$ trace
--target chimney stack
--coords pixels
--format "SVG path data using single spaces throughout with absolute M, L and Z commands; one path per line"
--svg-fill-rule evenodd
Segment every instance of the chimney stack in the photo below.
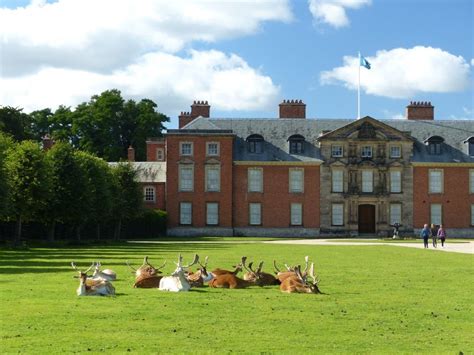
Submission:
M 179 128 L 183 127 L 192 121 L 196 118 L 201 116 L 202 117 L 209 118 L 210 116 L 210 106 L 207 101 L 197 101 L 195 100 L 191 106 L 191 112 L 182 112 L 179 116 Z
M 434 120 L 434 106 L 431 105 L 431 102 L 417 102 L 411 101 L 409 105 L 406 108 L 406 118 L 409 120 Z
M 279 105 L 279 118 L 287 118 L 306 119 L 306 106 L 302 100 L 283 100 Z
M 128 161 L 130 162 L 134 162 L 135 160 L 135 152 L 134 148 L 130 145 L 128 149 Z
M 54 144 L 54 142 L 52 138 L 47 134 L 42 138 L 42 140 L 43 150 L 46 151 L 50 149 L 51 149 Z

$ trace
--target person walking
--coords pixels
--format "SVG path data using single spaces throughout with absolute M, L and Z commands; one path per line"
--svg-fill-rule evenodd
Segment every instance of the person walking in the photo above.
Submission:
M 428 240 L 430 236 L 430 229 L 428 228 L 428 224 L 424 224 L 424 226 L 420 233 L 420 235 L 422 238 L 424 242 L 424 248 L 428 248 Z
M 430 232 L 432 239 L 432 243 L 434 248 L 437 248 L 437 236 L 438 230 L 435 224 L 431 224 Z
M 443 226 L 444 225 L 440 225 L 440 228 L 438 229 L 437 236 L 441 241 L 442 246 L 444 249 L 444 245 L 446 238 L 446 232 Z

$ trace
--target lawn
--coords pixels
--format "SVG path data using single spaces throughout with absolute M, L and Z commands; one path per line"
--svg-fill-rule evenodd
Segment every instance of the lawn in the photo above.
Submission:
M 428 252 L 424 250 L 383 246 L 300 246 L 251 243 L 246 244 L 214 243 L 184 244 L 120 244 L 109 246 L 66 248 L 35 248 L 25 251 L 0 250 L 0 346 L 2 353 L 41 353 L 78 352 L 192 353 L 265 352 L 302 353 L 388 353 L 399 352 L 450 353 L 469 352 L 473 350 L 474 317 L 472 308 L 474 279 L 472 255 Z M 167 293 L 154 289 L 132 289 L 133 276 L 123 262 L 128 259 L 138 265 L 146 254 L 156 266 L 167 259 L 166 272 L 171 272 L 178 252 L 183 253 L 186 263 L 195 251 L 203 258 L 208 254 L 210 267 L 230 267 L 244 254 L 251 260 L 265 260 L 266 271 L 271 271 L 272 260 L 293 264 L 302 262 L 306 254 L 314 261 L 321 280 L 320 287 L 324 295 L 280 293 L 278 287 L 252 288 L 243 290 L 195 289 L 187 293 Z M 69 264 L 73 260 L 84 268 L 97 259 L 118 273 L 119 279 L 114 284 L 117 291 L 117 297 L 77 297 L 75 293 L 78 283 Z

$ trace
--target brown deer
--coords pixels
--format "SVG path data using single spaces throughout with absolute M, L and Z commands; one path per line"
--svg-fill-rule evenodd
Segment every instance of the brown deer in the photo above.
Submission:
M 295 276 L 295 267 L 291 267 L 286 264 L 284 264 L 287 270 L 285 271 L 280 271 L 276 264 L 276 262 L 274 259 L 273 263 L 277 279 L 282 283 L 285 279 L 291 276 Z M 309 261 L 309 257 L 305 255 L 305 268 L 302 274 L 306 275 L 308 267 Z
M 76 292 L 78 296 L 102 296 L 115 295 L 115 289 L 111 282 L 103 279 L 96 279 L 88 278 L 87 273 L 95 264 L 94 263 L 85 271 L 79 270 L 74 262 L 72 262 L 71 265 L 75 270 L 79 272 L 80 284 Z
M 237 275 L 243 268 L 243 262 L 244 264 L 247 258 L 246 256 L 242 256 L 242 258 L 240 262 L 235 266 L 234 267 L 234 271 L 231 271 L 223 269 L 218 268 L 211 271 L 214 277 L 225 274 L 230 274 Z
M 248 268 L 244 262 L 243 267 L 248 271 L 244 274 L 243 279 L 249 281 L 253 281 L 256 285 L 261 286 L 275 285 L 279 283 L 278 279 L 272 275 L 268 273 L 262 272 L 263 262 L 262 260 L 256 270 L 252 269 L 253 261 L 248 266 Z
M 200 266 L 196 272 L 189 271 L 186 277 L 192 288 L 193 287 L 203 287 L 205 282 L 210 282 L 213 278 L 213 274 L 207 271 L 208 256 L 206 256 L 204 266 L 199 260 L 198 263 Z
M 214 288 L 229 288 L 234 289 L 239 288 L 245 288 L 251 286 L 255 286 L 255 281 L 250 281 L 244 280 L 239 278 L 232 273 L 225 273 L 227 274 L 222 274 L 215 277 L 208 283 L 209 287 Z
M 322 294 L 318 286 L 320 279 L 315 277 L 314 272 L 314 263 L 312 263 L 310 268 L 309 275 L 304 276 L 301 272 L 301 268 L 298 264 L 294 271 L 295 275 L 288 277 L 281 283 L 280 288 L 281 292 L 294 293 L 307 293 Z M 312 278 L 311 283 L 307 278 L 308 276 Z
M 128 261 L 125 263 L 132 269 L 136 276 L 134 285 L 132 286 L 135 288 L 158 288 L 160 281 L 163 276 L 157 274 L 161 274 L 161 269 L 166 265 L 166 261 L 158 268 L 156 268 L 148 262 L 148 256 L 145 256 L 142 266 L 136 269 L 130 265 Z

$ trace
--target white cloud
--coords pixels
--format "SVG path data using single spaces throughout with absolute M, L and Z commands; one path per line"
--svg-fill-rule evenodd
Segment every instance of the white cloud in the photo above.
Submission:
M 316 21 L 322 23 L 326 23 L 337 28 L 348 26 L 350 22 L 346 13 L 346 9 L 357 9 L 363 6 L 371 4 L 371 0 L 309 0 L 309 8 L 311 13 Z
M 30 5 L 14 9 L 0 8 L 0 26 L 3 66 L 3 75 L 12 76 L 33 72 L 44 66 L 53 65 L 57 67 L 91 70 L 97 72 L 110 72 L 119 67 L 127 64 L 139 55 L 152 51 L 161 51 L 169 53 L 176 53 L 194 41 L 212 42 L 256 33 L 265 21 L 280 21 L 287 22 L 292 20 L 292 14 L 288 0 L 267 0 L 231 2 L 224 1 L 142 0 L 62 0 L 52 3 L 46 3 L 42 0 L 34 0 Z
M 474 58 L 472 59 L 471 60 L 471 66 L 474 66 Z
M 189 56 L 184 58 L 168 53 L 158 52 L 145 54 L 134 63 L 111 73 L 94 73 L 83 70 L 56 68 L 44 68 L 35 73 L 17 78 L 0 78 L 0 86 L 10 88 L 5 92 L 3 101 L 12 106 L 24 107 L 26 112 L 36 109 L 47 107 L 55 108 L 60 104 L 73 106 L 90 98 L 90 96 L 112 88 L 119 88 L 126 97 L 140 98 L 147 97 L 158 103 L 161 112 L 176 112 L 187 108 L 194 99 L 208 100 L 213 108 L 224 110 L 249 110 L 272 109 L 276 105 L 279 94 L 279 87 L 274 84 L 271 79 L 250 66 L 240 57 L 234 54 L 230 55 L 215 50 L 211 51 L 191 51 Z
M 369 94 L 394 98 L 409 98 L 421 93 L 441 93 L 462 91 L 469 86 L 470 66 L 462 56 L 456 56 L 438 48 L 417 46 L 409 49 L 400 48 L 378 51 L 374 57 L 366 57 L 372 66 L 371 71 L 361 67 L 361 89 Z M 358 70 L 359 62 L 357 57 L 347 56 L 343 57 L 344 65 L 321 73 L 320 79 L 322 84 L 341 84 L 350 89 L 356 90 L 358 82 Z

